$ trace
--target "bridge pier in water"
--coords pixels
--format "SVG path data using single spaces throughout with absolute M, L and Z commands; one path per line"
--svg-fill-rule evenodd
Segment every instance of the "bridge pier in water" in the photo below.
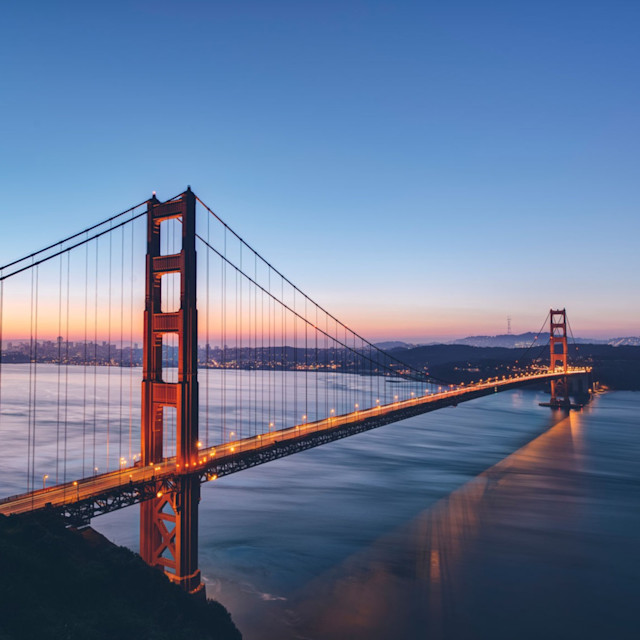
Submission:
M 161 204 L 154 196 L 147 204 L 147 223 L 146 287 L 144 321 L 141 443 L 142 465 L 159 464 L 163 459 L 165 409 L 176 410 L 176 464 L 179 471 L 169 492 L 158 483 L 156 497 L 141 503 L 140 530 L 140 554 L 147 563 L 163 570 L 169 578 L 191 593 L 205 593 L 197 566 L 198 554 L 198 507 L 200 496 L 200 480 L 198 475 L 190 475 L 187 470 L 197 461 L 198 425 L 197 337 L 195 221 L 195 196 L 189 188 L 180 198 Z M 177 218 L 182 221 L 182 248 L 178 254 L 161 255 L 160 235 L 162 222 Z M 178 382 L 169 383 L 163 380 L 163 338 L 164 334 L 175 334 L 178 341 Z M 180 309 L 174 312 L 162 312 L 161 278 L 168 274 L 180 274 Z
M 549 403 L 539 403 L 543 406 L 548 406 L 555 409 L 565 409 L 578 408 L 589 402 L 592 384 L 590 372 L 579 376 L 572 376 L 570 381 L 568 373 L 568 343 L 566 309 L 551 310 L 549 315 L 550 329 L 550 362 L 549 367 L 550 371 L 560 370 L 566 374 L 562 377 L 550 381 L 550 389 L 551 395 Z M 573 404 L 570 398 L 572 394 L 577 401 Z
M 566 309 L 558 310 L 551 309 L 549 318 L 550 326 L 550 370 L 554 370 L 560 366 L 566 374 L 568 365 L 568 347 L 567 334 Z M 551 393 L 550 406 L 561 408 L 570 408 L 568 376 L 564 376 L 561 380 L 553 380 L 550 382 L 551 388 Z

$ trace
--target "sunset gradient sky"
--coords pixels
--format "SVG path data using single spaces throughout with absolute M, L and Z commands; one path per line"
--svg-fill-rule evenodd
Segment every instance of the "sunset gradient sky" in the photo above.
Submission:
M 550 307 L 566 307 L 576 335 L 598 337 L 640 335 L 640 224 L 638 215 L 640 150 L 640 3 L 628 1 L 449 2 L 305 1 L 244 2 L 139 0 L 131 2 L 9 2 L 3 8 L 0 143 L 0 180 L 3 196 L 0 262 L 5 263 L 148 198 L 154 189 L 163 200 L 190 186 L 242 236 L 311 297 L 368 338 L 425 341 L 475 334 L 505 333 L 510 315 L 514 333 L 538 329 Z

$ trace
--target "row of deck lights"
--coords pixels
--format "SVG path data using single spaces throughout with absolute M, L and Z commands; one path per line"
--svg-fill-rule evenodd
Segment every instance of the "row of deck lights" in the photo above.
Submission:
M 503 374 L 502 380 L 512 379 L 526 377 L 531 374 L 521 373 L 519 374 L 507 376 Z M 499 377 L 494 378 L 480 379 L 478 384 L 490 384 L 492 381 L 499 382 Z M 43 474 L 43 489 L 46 489 L 46 482 L 50 474 Z M 120 457 L 120 469 L 127 463 L 127 458 Z M 207 460 L 206 456 L 194 464 L 205 464 Z M 379 397 L 376 401 L 376 409 L 382 409 Z M 335 418 L 335 409 L 331 409 L 329 419 Z M 359 408 L 359 403 L 355 403 L 354 406 L 356 415 L 358 414 Z M 307 424 L 307 420 L 308 416 L 305 414 L 302 416 L 303 424 Z M 209 455 L 209 459 L 213 458 L 217 452 L 213 449 Z M 449 385 L 449 389 L 445 389 L 445 393 L 453 391 L 453 385 Z M 203 443 L 198 440 L 197 445 L 198 449 L 203 448 Z M 141 454 L 135 454 L 132 459 L 134 463 Z M 269 433 L 274 426 L 274 422 L 269 422 Z M 76 480 L 73 483 L 79 494 L 79 486 Z M 415 392 L 411 391 L 411 400 L 415 400 Z M 394 395 L 394 402 L 398 403 L 398 395 Z M 97 474 L 99 468 L 94 466 L 94 473 Z M 217 479 L 217 475 L 213 474 L 210 479 Z M 235 432 L 231 430 L 230 437 L 235 436 Z M 442 393 L 442 388 L 440 385 L 437 392 Z M 229 451 L 234 452 L 235 447 L 231 447 Z M 465 386 L 465 383 L 460 383 L 460 387 Z M 190 466 L 189 463 L 185 463 L 185 466 Z M 428 391 L 425 391 L 425 395 L 428 395 Z M 148 466 L 154 466 L 153 462 Z M 160 470 L 160 467 L 156 467 L 156 470 Z M 472 380 L 470 385 L 475 384 Z M 257 437 L 262 437 L 262 433 Z M 176 466 L 179 467 L 178 463 Z

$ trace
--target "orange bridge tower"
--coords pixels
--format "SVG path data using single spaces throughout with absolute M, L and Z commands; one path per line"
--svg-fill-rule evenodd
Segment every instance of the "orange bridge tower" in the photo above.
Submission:
M 550 371 L 563 371 L 566 375 L 568 365 L 568 353 L 567 334 L 566 309 L 558 310 L 550 309 Z M 568 382 L 568 377 L 566 376 L 564 378 L 551 381 L 551 397 L 550 404 L 553 406 L 570 406 Z
M 179 198 L 161 204 L 153 195 L 147 206 L 146 290 L 144 320 L 141 441 L 142 465 L 159 464 L 163 459 L 164 424 L 169 411 L 175 412 L 176 430 L 176 460 L 177 472 L 172 490 L 165 492 L 158 483 L 156 498 L 141 503 L 140 534 L 140 554 L 147 563 L 162 569 L 170 579 L 192 593 L 203 591 L 198 568 L 198 506 L 200 495 L 199 475 L 188 475 L 189 468 L 197 459 L 198 421 L 197 344 L 195 194 L 189 189 Z M 178 382 L 165 382 L 163 378 L 163 336 L 167 334 L 176 334 L 178 343 Z M 160 240 L 161 225 L 171 219 L 179 219 L 182 230 L 182 247 L 179 253 L 162 256 Z M 161 279 L 168 274 L 180 274 L 180 308 L 170 312 L 162 312 Z

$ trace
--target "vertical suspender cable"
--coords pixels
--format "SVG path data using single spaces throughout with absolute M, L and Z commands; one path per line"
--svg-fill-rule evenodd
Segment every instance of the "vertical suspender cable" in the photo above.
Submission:
M 286 326 L 286 321 L 287 313 L 283 306 L 282 313 L 282 402 L 281 406 L 282 420 L 282 424 L 287 425 L 287 378 L 288 372 L 287 349 Z M 284 279 L 281 277 L 281 297 L 284 302 Z
M 264 425 L 258 425 L 258 415 L 257 411 L 258 401 L 258 373 L 259 363 L 258 340 L 258 299 L 257 288 L 254 284 L 253 289 L 253 333 L 254 364 L 253 371 L 253 420 L 255 432 L 263 431 Z M 257 282 L 257 258 L 254 252 L 254 282 Z
M 235 334 L 235 402 L 234 423 L 235 429 L 233 429 L 237 438 L 241 437 L 241 403 L 239 393 L 239 379 L 241 374 L 240 365 L 239 338 L 239 316 L 240 312 L 239 303 L 239 292 L 238 271 L 235 269 L 235 323 L 234 321 Z
M 130 307 L 129 330 L 129 352 L 130 356 L 129 367 L 129 458 L 132 459 L 133 417 L 133 376 L 134 354 L 133 329 L 133 313 L 134 297 L 133 293 L 134 275 L 134 232 L 135 228 L 133 222 L 131 222 L 130 256 Z
M 304 326 L 305 332 L 305 352 L 304 356 L 305 364 L 304 372 L 305 390 L 305 398 L 304 402 L 305 408 L 304 417 L 305 415 L 304 421 L 306 422 L 308 418 L 308 377 L 309 373 L 308 352 L 308 322 L 305 322 Z M 305 321 L 308 317 L 307 306 L 307 299 L 305 296 L 304 305 L 304 315 Z
M 97 382 L 98 350 L 98 284 L 99 262 L 99 237 L 96 241 L 95 272 L 95 277 L 94 284 L 95 288 L 94 303 L 94 358 L 93 394 L 93 468 L 97 473 L 96 460 L 96 441 L 97 419 Z
M 119 383 L 119 449 L 118 456 L 121 460 L 123 456 L 122 449 L 123 444 L 122 440 L 123 434 L 123 388 L 124 362 L 123 358 L 124 354 L 124 296 L 125 244 L 124 227 L 121 227 L 121 241 L 120 288 L 120 351 L 119 364 L 120 370 Z M 131 462 L 130 455 L 127 460 L 129 465 Z
M 319 400 L 318 393 L 319 389 L 318 385 L 318 381 L 320 369 L 318 359 L 319 361 L 318 340 L 318 308 L 315 304 L 315 324 L 314 328 L 315 338 L 315 360 L 314 365 L 315 381 L 315 415 L 314 419 L 318 420 L 320 416 L 319 411 Z
M 35 487 L 35 457 L 36 441 L 37 419 L 37 369 L 38 347 L 38 335 L 39 291 L 39 266 L 36 264 L 35 271 L 36 284 L 35 287 L 35 301 L 34 354 L 34 365 L 33 369 L 34 373 L 33 388 L 33 426 L 32 430 L 33 442 L 31 452 L 32 457 L 31 466 L 32 477 L 31 482 L 32 491 Z
M 206 310 L 206 338 L 205 353 L 205 382 L 206 392 L 205 396 L 206 412 L 206 428 L 205 441 L 207 449 L 210 445 L 210 415 L 209 411 L 210 375 L 210 355 L 209 351 L 210 347 L 210 251 L 207 247 L 206 252 L 206 273 L 205 288 Z M 207 241 L 210 245 L 210 224 L 211 216 L 207 215 Z
M 62 285 L 63 253 L 59 255 L 58 309 L 58 317 L 57 346 L 58 363 L 57 372 L 57 386 L 56 429 L 56 459 L 55 482 L 57 485 L 59 481 L 60 441 L 60 415 L 61 409 L 60 405 L 61 393 L 61 366 L 62 346 L 60 338 L 62 335 Z
M 29 348 L 29 369 L 28 392 L 28 433 L 27 456 L 27 493 L 31 488 L 31 455 L 32 433 L 33 393 L 33 354 L 34 350 L 33 339 L 34 334 L 33 330 L 34 316 L 34 285 L 35 269 L 32 268 L 30 272 L 31 279 L 30 296 L 30 318 L 29 325 L 30 329 Z
M 222 442 L 226 441 L 227 435 L 227 414 L 226 398 L 227 366 L 227 362 L 226 325 L 226 317 L 227 311 L 226 306 L 227 272 L 226 268 L 227 244 L 227 231 L 225 226 L 224 233 L 224 259 L 222 262 L 221 278 L 222 276 L 222 304 L 221 306 L 222 320 L 221 326 L 222 334 L 223 364 L 222 387 L 222 401 L 223 407 L 222 430 Z
M 267 387 L 268 395 L 268 418 L 270 423 L 275 422 L 272 410 L 272 374 L 273 364 L 272 341 L 272 337 L 271 318 L 272 314 L 271 310 L 272 306 L 272 299 L 270 296 L 267 300 L 268 323 L 267 321 L 268 339 L 268 383 Z M 268 290 L 271 294 L 271 269 L 268 270 Z
M 84 478 L 85 472 L 86 448 L 86 428 L 87 386 L 88 345 L 88 281 L 89 273 L 88 242 L 85 245 L 85 263 L 84 272 L 85 276 L 84 280 L 85 284 L 84 299 L 84 334 L 83 357 L 83 388 L 82 431 L 82 474 Z
M 107 360 L 106 364 L 107 384 L 106 438 L 106 471 L 109 472 L 110 466 L 110 426 L 111 404 L 111 354 L 112 306 L 111 302 L 112 292 L 112 233 L 107 234 L 109 238 L 108 281 L 108 302 L 107 306 L 108 310 L 107 331 Z M 116 467 L 118 468 L 120 461 Z
M 67 252 L 66 297 L 65 346 L 65 390 L 64 413 L 64 480 L 66 483 L 67 471 L 67 449 L 68 427 L 68 399 L 69 377 L 69 326 L 70 304 L 70 252 Z
M 4 281 L 2 278 L 3 273 L 0 268 L 0 432 L 2 428 L 2 360 L 3 338 L 3 317 L 4 295 Z

